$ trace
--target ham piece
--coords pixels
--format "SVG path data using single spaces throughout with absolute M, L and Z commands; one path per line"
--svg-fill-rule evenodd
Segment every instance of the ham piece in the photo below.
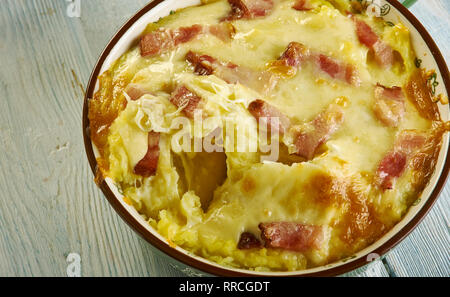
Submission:
M 199 75 L 209 75 L 213 74 L 231 84 L 235 84 L 239 83 L 264 95 L 268 94 L 276 85 L 278 81 L 278 76 L 269 71 L 264 71 L 256 70 L 234 64 L 230 62 L 223 62 L 209 55 L 203 55 L 190 51 L 185 58 L 194 66 L 194 72 Z
M 142 87 L 137 84 L 131 83 L 126 87 L 125 91 L 126 93 L 132 101 L 134 101 L 140 99 L 143 95 L 147 94 L 151 94 L 152 93 L 146 90 Z
M 183 108 L 184 113 L 190 118 L 193 119 L 194 117 L 195 110 L 198 109 L 202 99 L 195 93 L 189 89 L 184 85 L 179 85 L 172 93 L 169 100 L 174 105 L 179 108 Z
M 160 149 L 159 146 L 160 137 L 160 133 L 152 131 L 148 135 L 148 147 L 146 155 L 138 162 L 134 168 L 134 173 L 141 176 L 145 177 L 149 177 L 155 175 L 157 170 Z
M 376 174 L 376 183 L 383 191 L 393 189 L 394 181 L 403 174 L 408 164 L 408 162 L 420 148 L 424 146 L 427 140 L 427 136 L 420 132 L 413 130 L 404 130 L 398 136 L 394 145 L 394 149 L 386 154 L 378 166 Z
M 205 26 L 196 24 L 188 27 L 182 27 L 175 29 L 165 29 L 163 28 L 156 30 L 141 37 L 140 44 L 140 51 L 142 57 L 152 56 L 164 53 L 173 50 L 179 45 L 195 39 L 202 34 L 211 34 L 224 41 L 230 41 L 235 32 L 235 28 L 229 23 L 222 23 L 217 25 Z
M 313 8 L 309 0 L 296 0 L 292 8 L 299 11 L 307 11 L 312 9 Z
M 332 104 L 328 109 L 319 114 L 310 122 L 306 124 L 306 127 L 297 132 L 294 139 L 295 151 L 296 154 L 309 160 L 313 158 L 315 153 L 319 146 L 326 142 L 339 128 L 342 124 L 344 120 L 344 114 L 342 108 L 336 104 Z
M 351 65 L 330 57 L 323 54 L 318 54 L 314 56 L 319 69 L 326 73 L 331 77 L 335 79 L 340 80 L 352 85 L 359 86 L 360 82 L 357 71 L 355 66 Z
M 390 88 L 377 84 L 374 94 L 375 96 L 375 103 L 373 107 L 374 112 L 376 117 L 384 124 L 389 127 L 397 127 L 399 123 L 403 117 L 405 113 L 405 98 L 401 87 L 394 87 Z
M 313 62 L 316 66 L 316 68 L 334 79 L 340 80 L 349 84 L 356 86 L 360 86 L 360 79 L 356 67 L 352 65 L 317 52 L 313 52 L 303 44 L 296 42 L 291 42 L 278 60 L 274 61 L 270 63 L 272 72 L 273 71 L 279 72 L 288 76 L 296 75 L 297 69 L 300 69 L 308 61 Z
M 241 19 L 252 19 L 265 16 L 270 14 L 274 8 L 274 4 L 272 0 L 228 0 L 231 7 L 231 10 L 228 16 L 222 20 L 229 21 Z
M 267 124 L 272 130 L 278 130 L 280 134 L 284 134 L 288 130 L 290 126 L 290 119 L 286 116 L 275 107 L 262 100 L 258 99 L 249 104 L 248 111 L 258 120 L 261 118 L 266 118 Z M 271 119 L 278 118 L 278 125 Z
M 389 45 L 379 38 L 379 37 L 371 28 L 368 24 L 363 21 L 356 18 L 357 17 L 351 16 L 355 23 L 357 36 L 361 44 L 365 45 L 367 47 L 373 52 L 375 60 L 377 64 L 385 68 L 389 68 L 394 62 L 394 51 Z
M 299 252 L 303 252 L 310 249 L 319 249 L 324 241 L 324 229 L 320 226 L 309 225 L 290 222 L 273 222 L 269 223 L 262 223 L 258 225 L 262 233 L 262 237 L 265 242 L 265 246 L 269 248 L 277 248 Z

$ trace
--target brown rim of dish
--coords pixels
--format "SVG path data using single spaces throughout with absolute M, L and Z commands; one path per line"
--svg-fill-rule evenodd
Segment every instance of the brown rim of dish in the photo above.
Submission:
M 134 218 L 119 201 L 104 180 L 99 187 L 115 210 L 127 224 L 131 226 L 136 232 L 151 244 L 167 255 L 189 266 L 210 274 L 222 276 L 258 276 L 257 274 L 247 273 L 223 267 L 218 267 L 198 260 L 171 247 L 151 233 Z M 92 98 L 100 70 L 105 60 L 115 45 L 132 25 L 146 13 L 165 0 L 154 0 L 139 11 L 130 19 L 125 23 L 109 42 L 99 58 L 89 80 L 84 100 L 82 121 L 84 142 L 87 155 L 90 166 L 95 175 L 97 163 L 94 153 L 90 137 L 88 113 L 88 98 Z M 438 180 L 429 198 L 413 219 L 391 238 L 389 240 L 372 252 L 381 256 L 387 253 L 408 235 L 423 219 L 429 211 L 437 199 L 445 184 L 449 173 L 450 165 L 450 149 L 446 156 L 444 167 Z M 387 0 L 387 2 L 396 8 L 418 31 L 430 50 L 439 68 L 448 94 L 450 93 L 450 83 L 449 72 L 445 61 L 437 46 L 429 34 L 423 26 L 410 11 L 399 2 L 395 0 Z M 300 270 L 298 274 L 293 274 L 289 276 L 333 276 L 345 273 L 368 264 L 366 259 L 367 255 L 335 267 L 316 272 L 303 274 Z

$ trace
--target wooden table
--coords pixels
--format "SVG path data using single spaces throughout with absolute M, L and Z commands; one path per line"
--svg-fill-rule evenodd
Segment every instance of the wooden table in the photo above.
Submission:
M 0 0 L 0 190 L 0 276 L 65 276 L 68 263 L 66 258 L 71 252 L 81 255 L 81 275 L 86 276 L 184 276 L 181 272 L 168 265 L 167 260 L 154 254 L 147 243 L 132 231 L 111 208 L 95 184 L 85 155 L 81 131 L 81 117 L 84 88 L 97 58 L 113 33 L 133 14 L 146 4 L 147 0 L 81 0 L 81 18 L 70 18 L 66 12 L 69 2 L 61 0 Z M 354 276 L 450 276 L 449 230 L 450 182 L 430 213 L 415 231 L 384 258 L 347 275 Z M 433 36 L 446 59 L 450 62 L 450 0 L 420 0 L 411 9 Z

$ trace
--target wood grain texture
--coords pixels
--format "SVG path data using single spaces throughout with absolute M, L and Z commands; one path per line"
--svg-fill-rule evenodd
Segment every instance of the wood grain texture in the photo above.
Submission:
M 147 2 L 143 0 L 81 0 L 81 18 L 69 18 L 66 14 L 67 2 L 47 0 L 2 0 L 0 14 L 0 55 L 1 59 L 0 82 L 0 192 L 0 276 L 66 276 L 66 256 L 73 252 L 81 254 L 82 276 L 183 276 L 126 225 L 113 210 L 94 183 L 84 152 L 81 130 L 81 116 L 84 88 L 97 58 L 108 41 L 122 24 Z M 448 183 L 437 204 L 421 225 L 382 261 L 378 260 L 363 268 L 350 273 L 345 276 L 387 276 L 391 275 L 412 276 L 449 276 L 450 270 L 448 217 L 449 213 L 450 185 Z M 450 8 L 447 0 L 417 2 L 412 10 L 431 32 L 449 62 L 450 37 L 448 33 Z
M 81 131 L 81 115 L 83 95 L 76 81 L 86 83 L 94 65 L 98 49 L 92 54 L 89 44 L 95 44 L 95 38 L 87 40 L 81 20 L 66 17 L 66 3 L 62 1 L 41 0 L 37 1 L 21 0 L 2 1 L 0 18 L 1 32 L 0 55 L 2 59 L 0 102 L 0 141 L 2 148 L 0 159 L 0 186 L 3 190 L 0 196 L 0 276 L 66 276 L 66 255 L 74 251 L 82 256 L 82 276 L 138 276 L 183 275 L 165 263 L 164 258 L 154 255 L 147 243 L 138 237 L 115 213 L 92 181 L 92 176 L 85 157 Z M 143 2 L 133 7 L 122 5 L 132 14 Z M 89 20 L 88 8 L 84 8 L 81 14 Z M 124 20 L 124 14 L 118 20 L 120 25 Z M 101 7 L 108 7 L 105 0 Z M 104 36 L 105 32 L 101 31 L 97 35 Z M 102 39 L 99 44 L 104 45 L 106 41 Z M 104 9 L 96 12 L 103 15 Z M 99 27 L 94 23 L 87 26 Z

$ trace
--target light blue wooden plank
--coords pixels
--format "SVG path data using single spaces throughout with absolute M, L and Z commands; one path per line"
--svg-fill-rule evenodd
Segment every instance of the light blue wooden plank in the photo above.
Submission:
M 121 26 L 139 10 L 151 1 L 145 0 L 121 1 L 99 0 L 93 1 L 83 1 L 80 20 L 83 32 L 93 55 L 97 58 L 108 42 Z
M 383 263 L 381 260 L 374 260 L 374 261 L 367 265 L 363 267 L 350 272 L 346 274 L 342 275 L 342 277 L 388 277 L 390 276 Z
M 171 267 L 162 263 L 162 258 L 156 258 L 149 248 L 115 213 L 92 181 L 92 176 L 85 157 L 81 132 L 82 91 L 77 84 L 86 82 L 96 59 L 96 54 L 92 55 L 79 18 L 67 18 L 65 1 L 36 0 L 3 1 L 0 16 L 1 35 L 0 52 L 2 59 L 2 69 L 0 73 L 0 108 L 2 112 L 0 119 L 0 142 L 2 146 L 0 157 L 0 235 L 0 275 L 17 276 L 64 276 L 66 272 L 66 256 L 72 252 L 80 253 L 82 261 L 82 273 L 86 276 L 126 276 L 183 275 Z M 90 15 L 85 11 L 85 18 L 98 17 Z
M 420 225 L 397 247 L 387 255 L 386 259 L 391 266 L 394 273 L 398 276 L 450 276 L 450 240 L 448 219 L 450 190 L 450 184 L 447 185 L 439 200 L 432 210 Z
M 450 60 L 450 35 L 448 30 L 450 26 L 450 1 L 446 0 L 430 0 L 426 1 L 418 1 L 409 9 L 423 25 L 431 35 L 438 46 L 448 64 Z

